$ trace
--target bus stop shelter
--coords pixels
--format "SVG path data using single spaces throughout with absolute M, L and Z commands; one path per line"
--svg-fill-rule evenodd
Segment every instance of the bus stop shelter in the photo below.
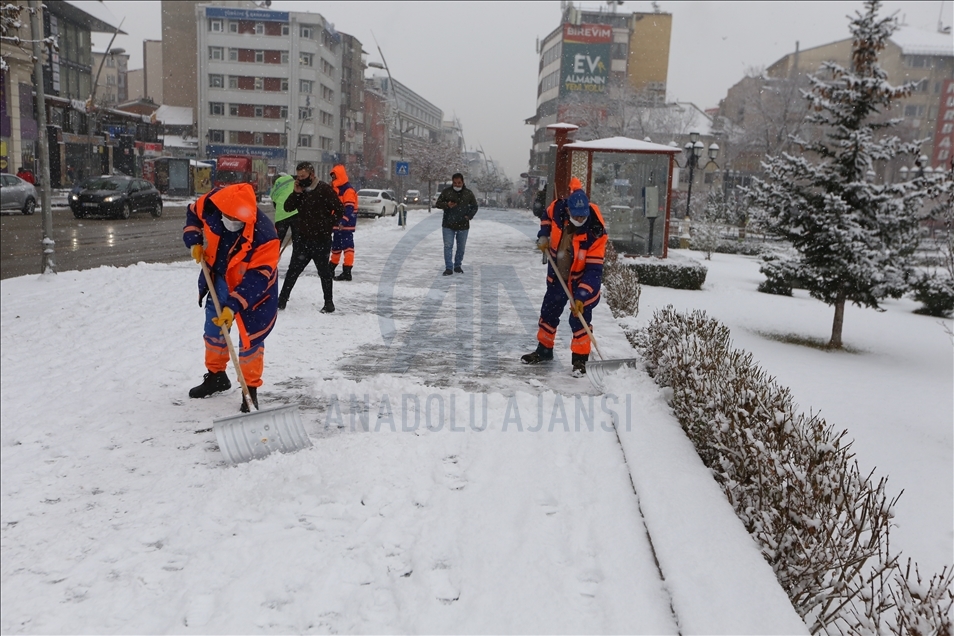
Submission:
M 556 133 L 556 147 L 552 148 L 551 177 L 557 197 L 567 197 L 569 180 L 574 176 L 579 179 L 591 201 L 600 207 L 607 225 L 609 239 L 619 253 L 635 256 L 667 257 L 670 228 L 672 181 L 675 156 L 682 151 L 675 147 L 623 137 L 616 137 L 580 142 L 568 140 L 569 134 L 577 129 L 575 125 L 558 123 L 547 127 Z

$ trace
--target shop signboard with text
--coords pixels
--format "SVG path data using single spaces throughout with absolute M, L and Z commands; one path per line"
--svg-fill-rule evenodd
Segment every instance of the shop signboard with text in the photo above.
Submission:
M 610 25 L 590 24 L 563 24 L 563 34 L 560 93 L 561 97 L 605 92 L 609 80 L 610 52 L 614 29 Z

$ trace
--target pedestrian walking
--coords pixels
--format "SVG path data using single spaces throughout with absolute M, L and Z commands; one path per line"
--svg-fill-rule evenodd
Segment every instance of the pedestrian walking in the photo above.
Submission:
M 286 173 L 280 173 L 276 179 L 270 191 L 270 195 L 275 211 L 275 223 L 280 243 L 284 245 L 286 236 L 290 228 L 291 224 L 290 219 L 298 210 L 285 211 L 284 207 L 284 203 L 293 191 L 295 181 L 295 177 L 291 176 Z
M 561 316 L 569 299 L 554 271 L 554 264 L 573 295 L 569 324 L 572 331 L 571 347 L 573 374 L 578 377 L 585 374 L 591 343 L 580 317 L 592 328 L 592 310 L 599 304 L 604 257 L 607 239 L 606 226 L 598 206 L 590 202 L 579 180 L 574 178 L 570 183 L 571 194 L 568 198 L 555 201 L 547 208 L 546 215 L 541 219 L 537 247 L 543 252 L 549 254 L 547 273 L 547 286 L 540 312 L 536 350 L 521 357 L 522 363 L 535 364 L 552 360 L 554 343 Z
M 447 276 L 455 273 L 463 273 L 462 262 L 470 226 L 469 223 L 478 211 L 478 204 L 473 192 L 464 185 L 464 179 L 462 173 L 455 173 L 452 178 L 452 185 L 443 190 L 435 203 L 435 207 L 443 210 L 442 230 L 443 236 L 445 270 L 442 275 Z M 456 241 L 456 252 L 453 250 Z
M 33 172 L 22 166 L 17 170 L 16 176 L 29 183 L 35 185 L 36 181 Z
M 199 307 L 205 299 L 205 322 L 204 333 L 206 373 L 202 383 L 189 391 L 190 398 L 203 398 L 232 388 L 226 370 L 230 356 L 222 328 L 230 330 L 234 321 L 238 328 L 240 344 L 239 363 L 253 403 L 258 408 L 257 388 L 261 386 L 264 361 L 264 342 L 274 326 L 277 314 L 277 300 L 276 296 L 279 243 L 273 222 L 257 207 L 255 192 L 251 185 L 242 183 L 215 189 L 199 198 L 187 207 L 183 239 L 198 264 L 204 260 L 210 272 L 216 296 L 221 304 L 221 313 L 217 313 L 204 274 L 198 275 Z M 243 398 L 240 412 L 248 412 L 248 406 Z
M 343 255 L 343 269 L 341 274 L 333 278 L 337 281 L 351 281 L 354 261 L 354 234 L 357 222 L 357 193 L 350 183 L 344 165 L 335 165 L 330 174 L 331 183 L 344 207 L 344 212 L 341 222 L 335 227 L 332 239 L 331 264 L 333 274 Z
M 286 211 L 297 210 L 296 214 L 290 219 L 294 242 L 291 261 L 282 286 L 278 301 L 278 308 L 284 310 L 298 278 L 310 262 L 314 262 L 321 281 L 324 303 L 320 313 L 331 313 L 335 311 L 333 299 L 333 270 L 330 263 L 331 244 L 333 228 L 340 224 L 344 211 L 344 207 L 331 185 L 317 179 L 312 164 L 308 162 L 300 162 L 296 168 L 296 181 L 292 192 L 282 205 Z

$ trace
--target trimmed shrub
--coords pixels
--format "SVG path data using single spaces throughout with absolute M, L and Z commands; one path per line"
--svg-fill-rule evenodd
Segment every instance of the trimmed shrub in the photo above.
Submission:
M 678 289 L 695 290 L 701 289 L 707 274 L 707 268 L 697 261 L 691 260 L 662 260 L 654 258 L 628 258 L 621 261 L 623 266 L 633 269 L 638 277 L 640 284 Z
M 732 348 L 727 328 L 699 311 L 678 315 L 671 306 L 656 312 L 647 329 L 626 334 L 642 352 L 656 383 L 672 389 L 671 405 L 677 418 L 775 573 L 797 611 L 814 634 L 952 634 L 953 574 L 946 568 L 925 583 L 910 562 L 904 571 L 889 550 L 889 534 L 895 501 L 886 494 L 886 478 L 874 479 L 872 473 L 862 473 L 849 450 L 846 431 L 837 432 L 820 417 L 797 412 L 792 396 L 754 363 L 751 354 Z
M 617 253 L 611 243 L 607 242 L 606 252 L 604 261 L 602 282 L 603 286 L 601 293 L 606 299 L 614 318 L 620 318 L 626 316 L 634 316 L 638 314 L 641 289 L 638 273 L 634 268 L 625 266 L 621 263 Z

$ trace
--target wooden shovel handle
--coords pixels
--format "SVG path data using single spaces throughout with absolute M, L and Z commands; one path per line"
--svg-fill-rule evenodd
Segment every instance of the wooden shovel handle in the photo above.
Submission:
M 235 368 L 243 393 L 243 398 L 249 411 L 258 409 L 253 402 L 241 368 L 239 358 L 231 339 L 229 329 L 223 324 L 220 328 L 225 339 L 233 365 Z M 201 263 L 202 269 L 218 316 L 221 316 L 222 310 L 219 300 L 216 293 L 213 281 L 206 262 L 203 256 Z
M 574 299 L 558 268 L 551 255 L 548 248 L 545 253 L 547 257 L 548 261 L 563 289 L 567 295 L 571 305 L 571 312 L 576 313 L 573 308 Z M 596 340 L 589 326 L 580 312 L 577 316 L 595 348 L 601 360 L 605 360 L 599 348 Z

